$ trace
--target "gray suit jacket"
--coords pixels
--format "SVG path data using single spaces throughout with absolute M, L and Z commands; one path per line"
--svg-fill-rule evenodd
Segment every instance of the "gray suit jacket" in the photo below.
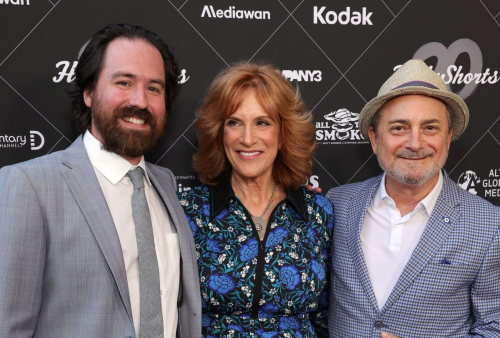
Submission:
M 12 166 L 5 167 L 0 170 L 0 337 L 14 338 L 19 337 L 135 337 L 126 274 L 121 247 L 112 217 L 92 166 L 83 145 L 82 137 L 78 139 L 66 150 Z M 174 177 L 169 170 L 147 163 L 150 178 L 166 206 L 177 229 L 183 263 L 182 273 L 183 303 L 179 310 L 178 337 L 188 338 L 201 336 L 201 305 L 195 249 L 191 231 L 175 193 Z

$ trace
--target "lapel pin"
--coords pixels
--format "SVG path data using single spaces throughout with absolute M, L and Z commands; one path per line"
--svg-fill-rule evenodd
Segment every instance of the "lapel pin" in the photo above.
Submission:
M 450 218 L 448 217 L 443 217 L 443 221 L 446 223 L 450 223 Z

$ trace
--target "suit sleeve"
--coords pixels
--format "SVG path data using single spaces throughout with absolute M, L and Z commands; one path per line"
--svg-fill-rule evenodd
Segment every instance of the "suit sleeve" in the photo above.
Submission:
M 0 337 L 16 338 L 21 337 L 32 337 L 36 329 L 40 310 L 42 295 L 44 270 L 46 253 L 45 234 L 41 209 L 36 197 L 34 187 L 22 169 L 16 166 L 0 169 Z
M 470 332 L 469 337 L 500 337 L 500 229 L 498 229 L 496 235 L 490 245 L 486 254 L 479 272 L 471 289 L 471 295 L 473 310 L 475 321 Z M 500 213 L 496 212 L 496 218 L 492 222 L 498 222 L 500 218 Z

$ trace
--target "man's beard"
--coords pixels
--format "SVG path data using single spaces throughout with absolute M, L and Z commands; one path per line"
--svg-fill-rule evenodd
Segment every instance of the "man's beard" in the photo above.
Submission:
M 157 119 L 146 109 L 140 109 L 132 107 L 123 107 L 115 109 L 111 115 L 102 110 L 102 106 L 98 104 L 92 113 L 93 124 L 102 138 L 102 148 L 107 151 L 126 156 L 135 157 L 139 157 L 152 150 L 162 136 L 166 126 L 166 116 Z M 144 130 L 124 129 L 121 125 L 120 119 L 125 117 L 135 117 L 144 120 L 144 124 L 149 126 L 150 130 Z
M 446 161 L 448 153 L 440 160 L 438 159 L 432 163 L 430 167 L 424 172 L 424 163 L 419 163 L 405 164 L 387 163 L 383 160 L 378 145 L 377 148 L 377 157 L 379 165 L 386 173 L 388 176 L 401 183 L 410 186 L 419 186 L 425 183 L 441 170 Z M 397 151 L 395 155 L 399 158 L 420 158 L 429 156 L 434 157 L 436 152 L 432 151 L 420 151 L 416 152 L 408 150 Z

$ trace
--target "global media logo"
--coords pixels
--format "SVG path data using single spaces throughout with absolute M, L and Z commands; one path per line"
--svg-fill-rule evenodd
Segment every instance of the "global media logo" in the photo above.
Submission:
M 459 176 L 457 183 L 461 188 L 471 193 L 482 197 L 489 198 L 500 197 L 500 169 L 490 169 L 483 179 L 475 172 L 471 170 L 467 170 Z
M 361 134 L 359 128 L 359 116 L 360 114 L 352 112 L 345 108 L 341 108 L 323 116 L 325 121 L 320 121 L 316 122 L 316 140 L 318 144 L 364 144 L 368 143 Z
M 5 134 L 0 136 L 0 148 L 22 148 L 27 145 L 28 136 L 30 141 L 30 150 L 38 150 L 42 148 L 45 142 L 44 136 L 40 132 L 32 130 L 29 135 L 9 135 Z

